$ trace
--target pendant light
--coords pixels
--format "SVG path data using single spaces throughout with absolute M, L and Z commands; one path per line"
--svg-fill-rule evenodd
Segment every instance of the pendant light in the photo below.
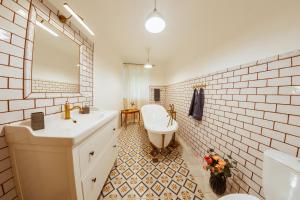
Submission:
M 153 12 L 151 12 L 145 23 L 145 27 L 148 32 L 154 33 L 158 33 L 162 32 L 165 28 L 166 24 L 163 18 L 159 12 L 157 11 L 156 4 L 156 0 L 154 0 L 154 8 Z
M 149 69 L 150 69 L 154 66 L 151 64 L 150 63 L 150 49 L 147 49 L 147 61 L 145 65 L 144 63 L 144 68 Z

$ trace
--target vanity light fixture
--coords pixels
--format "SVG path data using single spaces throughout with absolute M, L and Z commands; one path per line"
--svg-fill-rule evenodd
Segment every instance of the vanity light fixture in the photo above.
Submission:
M 148 63 L 144 64 L 144 68 L 149 69 L 150 69 L 154 66 L 151 64 L 150 63 L 150 58 L 149 53 L 150 55 L 150 50 L 148 47 L 147 52 L 148 56 L 147 54 L 148 58 L 147 56 L 147 62 Z
M 60 36 L 59 35 L 49 28 L 43 24 L 43 21 L 39 22 L 40 21 L 36 21 L 36 25 L 37 25 L 41 28 L 45 30 L 49 33 L 56 37 Z
M 65 5 L 63 5 L 66 10 L 82 25 L 90 34 L 94 36 L 95 35 L 93 31 L 87 26 L 81 17 L 76 14 L 70 6 L 66 3 L 63 4 Z
M 148 32 L 154 33 L 158 33 L 162 32 L 165 28 L 166 24 L 161 14 L 157 11 L 156 4 L 156 0 L 154 0 L 154 9 L 152 13 L 150 14 L 145 23 L 145 27 Z

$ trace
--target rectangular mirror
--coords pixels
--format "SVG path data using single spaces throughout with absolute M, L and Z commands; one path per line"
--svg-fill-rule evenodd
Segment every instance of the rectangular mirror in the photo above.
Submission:
M 35 31 L 34 43 L 33 52 L 32 75 L 32 92 L 56 92 L 75 93 L 79 93 L 80 87 L 79 85 L 80 81 L 80 49 L 79 45 L 69 38 L 63 33 L 47 22 L 40 19 L 37 19 Z

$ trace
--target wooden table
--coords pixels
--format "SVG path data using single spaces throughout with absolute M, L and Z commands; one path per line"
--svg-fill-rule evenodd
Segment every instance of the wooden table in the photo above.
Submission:
M 140 110 L 138 109 L 123 109 L 125 110 L 121 110 L 121 127 L 123 124 L 123 115 L 125 115 L 124 121 L 125 125 L 125 127 L 127 127 L 127 123 L 128 115 L 133 115 L 134 119 L 134 123 L 135 121 L 135 117 L 137 113 L 138 115 L 138 122 L 140 125 Z

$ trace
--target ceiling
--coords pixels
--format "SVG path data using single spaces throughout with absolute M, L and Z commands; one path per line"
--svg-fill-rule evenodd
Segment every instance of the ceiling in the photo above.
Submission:
M 153 0 L 67 0 L 63 1 L 59 0 L 50 0 L 57 8 L 63 11 L 62 3 L 66 2 L 81 16 L 82 16 L 96 35 L 92 38 L 96 44 L 96 48 L 112 48 L 115 53 L 119 55 L 124 62 L 144 63 L 146 59 L 146 48 L 151 48 L 151 58 L 152 62 L 158 65 L 166 65 L 171 62 L 173 58 L 180 56 L 190 58 L 196 56 L 202 53 L 212 51 L 224 43 L 229 41 L 238 35 L 243 34 L 261 24 L 272 16 L 265 13 L 280 14 L 280 10 L 287 5 L 286 0 L 183 0 L 157 0 L 157 7 L 166 21 L 166 29 L 162 33 L 156 34 L 148 33 L 144 28 L 144 22 L 147 17 L 153 8 Z M 298 0 L 289 0 L 289 2 L 295 2 Z

